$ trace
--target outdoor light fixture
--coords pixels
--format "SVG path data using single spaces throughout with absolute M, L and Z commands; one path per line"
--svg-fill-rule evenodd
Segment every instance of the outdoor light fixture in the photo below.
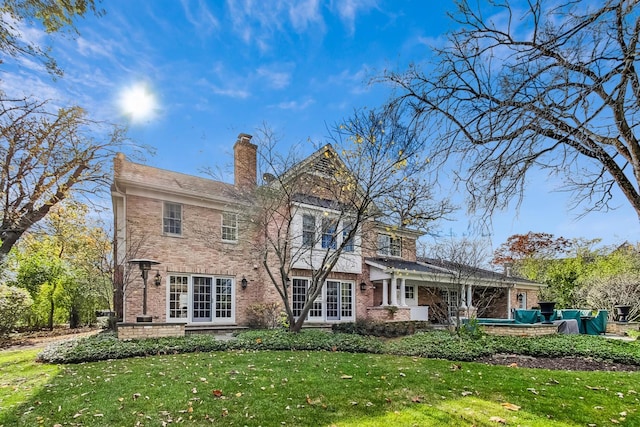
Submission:
M 360 289 L 362 292 L 366 291 L 367 285 L 365 282 L 361 282 L 359 286 L 360 286 Z
M 243 275 L 241 282 L 241 285 L 243 289 L 247 289 L 246 288 L 248 284 L 248 282 L 245 276 Z
M 137 264 L 141 272 L 141 276 L 143 280 L 143 312 L 142 316 L 137 316 L 137 322 L 143 322 L 148 323 L 152 321 L 152 316 L 147 316 L 147 284 L 148 274 L 150 270 L 152 265 L 156 265 L 160 263 L 154 260 L 146 259 L 133 259 L 128 261 L 131 264 Z
M 160 286 L 162 282 L 162 277 L 159 272 L 159 270 L 157 270 L 157 272 L 154 278 L 154 283 L 156 286 Z

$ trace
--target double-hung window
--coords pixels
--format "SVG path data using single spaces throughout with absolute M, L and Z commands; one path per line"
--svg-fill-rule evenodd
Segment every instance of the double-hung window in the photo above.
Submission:
M 336 249 L 337 247 L 336 234 L 337 224 L 335 220 L 328 218 L 322 218 L 322 249 Z
M 315 235 L 316 229 L 315 220 L 315 216 L 306 213 L 303 217 L 302 243 L 306 247 L 311 247 L 315 246 Z
M 182 205 L 175 203 L 165 202 L 163 212 L 163 231 L 165 234 L 180 235 L 182 234 Z
M 353 252 L 354 250 L 354 240 L 352 236 L 352 238 L 347 240 L 349 234 L 353 229 L 353 223 L 349 222 L 345 222 L 343 227 L 342 236 L 343 242 L 346 242 L 343 247 L 343 251 L 346 252 Z
M 222 214 L 222 240 L 229 242 L 238 242 L 238 214 L 226 212 Z
M 378 234 L 378 254 L 388 256 L 401 257 L 401 238 L 397 237 L 393 237 L 389 235 L 383 234 Z

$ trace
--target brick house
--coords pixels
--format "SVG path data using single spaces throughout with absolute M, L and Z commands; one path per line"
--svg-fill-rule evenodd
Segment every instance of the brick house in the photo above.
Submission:
M 157 323 L 185 323 L 187 327 L 246 326 L 249 321 L 247 311 L 252 304 L 282 301 L 266 273 L 260 254 L 254 245 L 255 235 L 241 218 L 251 208 L 251 200 L 241 196 L 241 190 L 255 188 L 257 184 L 257 146 L 251 143 L 251 135 L 240 134 L 234 146 L 234 183 L 230 184 L 129 162 L 121 152 L 115 156 L 112 195 L 115 234 L 114 256 L 120 266 L 115 278 L 115 306 L 121 321 L 133 323 L 142 312 L 143 288 L 138 268 L 127 263 L 132 259 L 150 259 L 159 262 L 150 270 L 147 286 L 147 313 Z M 428 320 L 446 322 L 453 315 L 479 315 L 508 318 L 512 308 L 529 308 L 537 304 L 539 284 L 485 270 L 475 269 L 462 280 L 455 279 L 458 266 L 438 260 L 416 258 L 416 242 L 421 234 L 409 229 L 392 229 L 383 223 L 371 221 L 362 228 L 345 248 L 307 317 L 307 323 L 327 324 L 361 319 L 382 320 Z M 310 270 L 317 267 L 318 259 L 340 242 L 349 226 L 344 219 L 327 221 L 336 204 L 322 195 L 306 191 L 291 199 L 296 209 L 291 224 L 291 244 L 302 254 L 291 261 L 291 270 L 287 279 L 293 311 L 299 310 L 309 283 Z M 334 149 L 326 145 L 295 167 L 300 171 L 310 171 L 316 177 L 326 173 L 328 153 Z M 487 307 L 477 308 L 474 302 L 482 300 L 489 295 Z M 269 185 L 269 177 L 265 176 L 263 185 Z

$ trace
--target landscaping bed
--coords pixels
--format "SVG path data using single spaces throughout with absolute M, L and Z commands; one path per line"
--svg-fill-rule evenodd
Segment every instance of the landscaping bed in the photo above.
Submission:
M 433 331 L 400 338 L 382 339 L 376 337 L 308 330 L 295 334 L 282 330 L 259 330 L 241 333 L 235 339 L 228 341 L 219 340 L 210 335 L 195 335 L 183 337 L 122 341 L 117 339 L 113 333 L 104 333 L 80 339 L 70 339 L 47 346 L 38 356 L 41 361 L 53 363 L 76 363 L 152 355 L 220 351 L 252 351 L 287 350 L 387 354 L 459 361 L 473 361 L 496 365 L 568 370 L 636 371 L 640 369 L 640 342 L 626 342 L 594 336 L 562 335 L 529 338 L 485 336 L 475 337 L 460 337 L 445 331 Z

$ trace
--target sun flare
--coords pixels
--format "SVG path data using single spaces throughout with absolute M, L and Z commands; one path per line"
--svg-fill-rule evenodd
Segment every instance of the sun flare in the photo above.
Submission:
M 138 83 L 123 90 L 120 95 L 120 101 L 119 99 L 120 108 L 124 114 L 130 118 L 132 122 L 140 122 L 152 119 L 156 110 L 157 104 L 155 96 L 147 85 L 142 83 Z

